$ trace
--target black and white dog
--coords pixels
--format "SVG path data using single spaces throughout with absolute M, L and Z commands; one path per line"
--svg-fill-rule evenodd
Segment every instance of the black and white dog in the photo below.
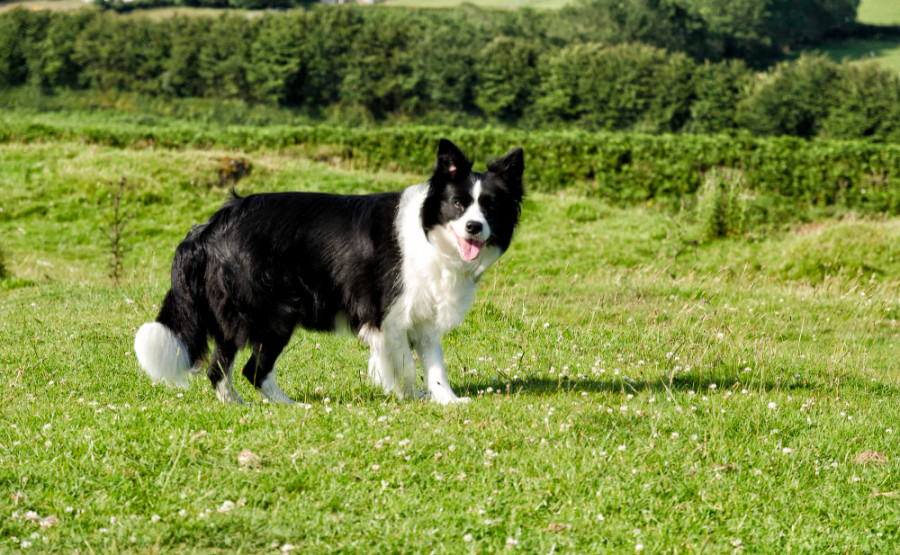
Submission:
M 170 287 L 156 321 L 142 325 L 134 339 L 138 362 L 154 381 L 164 380 L 184 387 L 208 352 L 208 336 L 212 336 L 215 345 L 207 374 L 221 402 L 241 402 L 231 380 L 237 351 L 249 342 L 253 352 L 243 369 L 244 376 L 271 402 L 292 403 L 275 381 L 275 363 L 298 324 L 311 330 L 350 330 L 371 347 L 368 375 L 375 384 L 403 399 L 425 397 L 442 404 L 462 401 L 449 386 L 440 340 L 445 333 L 460 324 L 474 300 L 477 280 L 509 247 L 520 213 L 523 194 L 523 152 L 520 147 L 489 163 L 485 173 L 472 172 L 472 163 L 450 140 L 440 140 L 435 168 L 428 182 L 411 186 L 400 192 L 354 196 L 312 193 L 278 193 L 253 195 L 229 201 L 204 224 L 195 226 L 175 251 Z M 426 393 L 418 390 L 411 347 L 416 350 L 424 372 Z

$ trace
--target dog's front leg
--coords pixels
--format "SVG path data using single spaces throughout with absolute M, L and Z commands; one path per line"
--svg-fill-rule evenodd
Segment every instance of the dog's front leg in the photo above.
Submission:
M 370 347 L 369 376 L 373 384 L 381 386 L 387 394 L 393 393 L 402 399 L 416 399 L 421 397 L 416 385 L 415 364 L 407 342 L 400 333 L 391 333 L 391 330 L 380 330 L 373 328 L 368 328 L 360 335 Z
M 447 404 L 465 402 L 469 402 L 470 398 L 457 396 L 449 385 L 446 368 L 443 357 L 443 353 L 439 334 L 425 334 L 416 340 L 415 347 L 424 371 L 427 390 L 427 397 L 431 400 L 440 404 Z

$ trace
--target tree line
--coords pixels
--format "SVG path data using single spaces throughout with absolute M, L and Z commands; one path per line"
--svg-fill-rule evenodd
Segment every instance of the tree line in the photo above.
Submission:
M 327 116 L 349 122 L 406 119 L 412 121 L 452 121 L 455 114 L 527 128 L 571 128 L 652 132 L 733 133 L 867 139 L 889 141 L 900 139 L 900 77 L 875 65 L 837 64 L 822 56 L 804 56 L 760 69 L 757 57 L 729 58 L 727 47 L 715 55 L 691 50 L 701 43 L 686 39 L 680 44 L 659 44 L 693 32 L 722 41 L 705 24 L 687 25 L 715 3 L 711 0 L 628 0 L 617 4 L 656 6 L 648 15 L 681 6 L 684 16 L 603 25 L 603 10 L 588 2 L 558 13 L 484 11 L 471 7 L 448 11 L 323 6 L 252 18 L 227 14 L 220 17 L 172 17 L 158 21 L 92 9 L 67 12 L 12 10 L 0 17 L 0 88 L 28 85 L 49 93 L 69 89 L 128 91 L 163 97 L 203 97 L 293 107 L 313 117 Z M 677 29 L 643 36 L 642 32 L 664 21 Z M 614 37 L 607 30 L 622 27 L 633 30 Z M 809 0 L 813 3 L 840 5 L 843 0 Z M 844 21 L 836 16 L 823 29 Z

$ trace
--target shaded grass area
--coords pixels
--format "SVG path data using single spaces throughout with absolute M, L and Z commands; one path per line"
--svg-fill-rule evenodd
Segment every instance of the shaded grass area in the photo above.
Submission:
M 202 379 L 185 392 L 150 385 L 138 369 L 130 348 L 136 327 L 153 317 L 167 287 L 171 252 L 191 224 L 205 220 L 228 194 L 212 185 L 222 158 L 237 153 L 213 150 L 120 149 L 71 143 L 0 144 L 0 235 L 11 277 L 0 282 L 0 379 L 5 386 L 0 416 L 0 552 L 30 544 L 41 550 L 252 552 L 294 546 L 298 552 L 364 552 L 629 551 L 666 552 L 891 551 L 900 537 L 897 495 L 900 367 L 896 361 L 899 220 L 846 217 L 811 223 L 785 233 L 693 243 L 691 218 L 654 206 L 616 207 L 569 192 L 531 195 L 511 251 L 485 276 L 477 303 L 462 326 L 443 342 L 457 392 L 475 397 L 471 405 L 447 408 L 386 398 L 363 381 L 367 352 L 353 338 L 298 332 L 280 362 L 282 387 L 304 404 L 295 408 L 270 407 L 243 382 L 236 385 L 251 405 L 222 407 Z M 397 189 L 423 179 L 425 175 L 363 172 L 311 160 L 303 151 L 244 152 L 254 170 L 236 186 L 240 192 L 304 189 L 355 192 Z M 102 230 L 108 182 L 124 176 L 135 186 L 125 205 L 135 214 L 123 287 L 113 288 L 106 277 Z
M 837 62 L 848 60 L 854 62 L 875 62 L 900 73 L 900 38 L 892 38 L 890 39 L 851 39 L 828 42 L 818 49 Z

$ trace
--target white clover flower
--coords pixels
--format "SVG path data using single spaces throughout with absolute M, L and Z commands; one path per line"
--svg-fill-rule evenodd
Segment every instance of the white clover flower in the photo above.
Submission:
M 235 503 L 229 500 L 227 500 L 223 502 L 221 506 L 217 509 L 219 513 L 225 513 L 229 512 L 235 507 Z
M 777 408 L 777 404 L 774 402 L 769 402 L 768 404 L 768 408 L 772 410 L 778 409 Z
M 472 534 L 470 533 L 468 533 L 463 536 L 463 541 L 468 542 L 472 542 L 473 540 L 474 539 Z

